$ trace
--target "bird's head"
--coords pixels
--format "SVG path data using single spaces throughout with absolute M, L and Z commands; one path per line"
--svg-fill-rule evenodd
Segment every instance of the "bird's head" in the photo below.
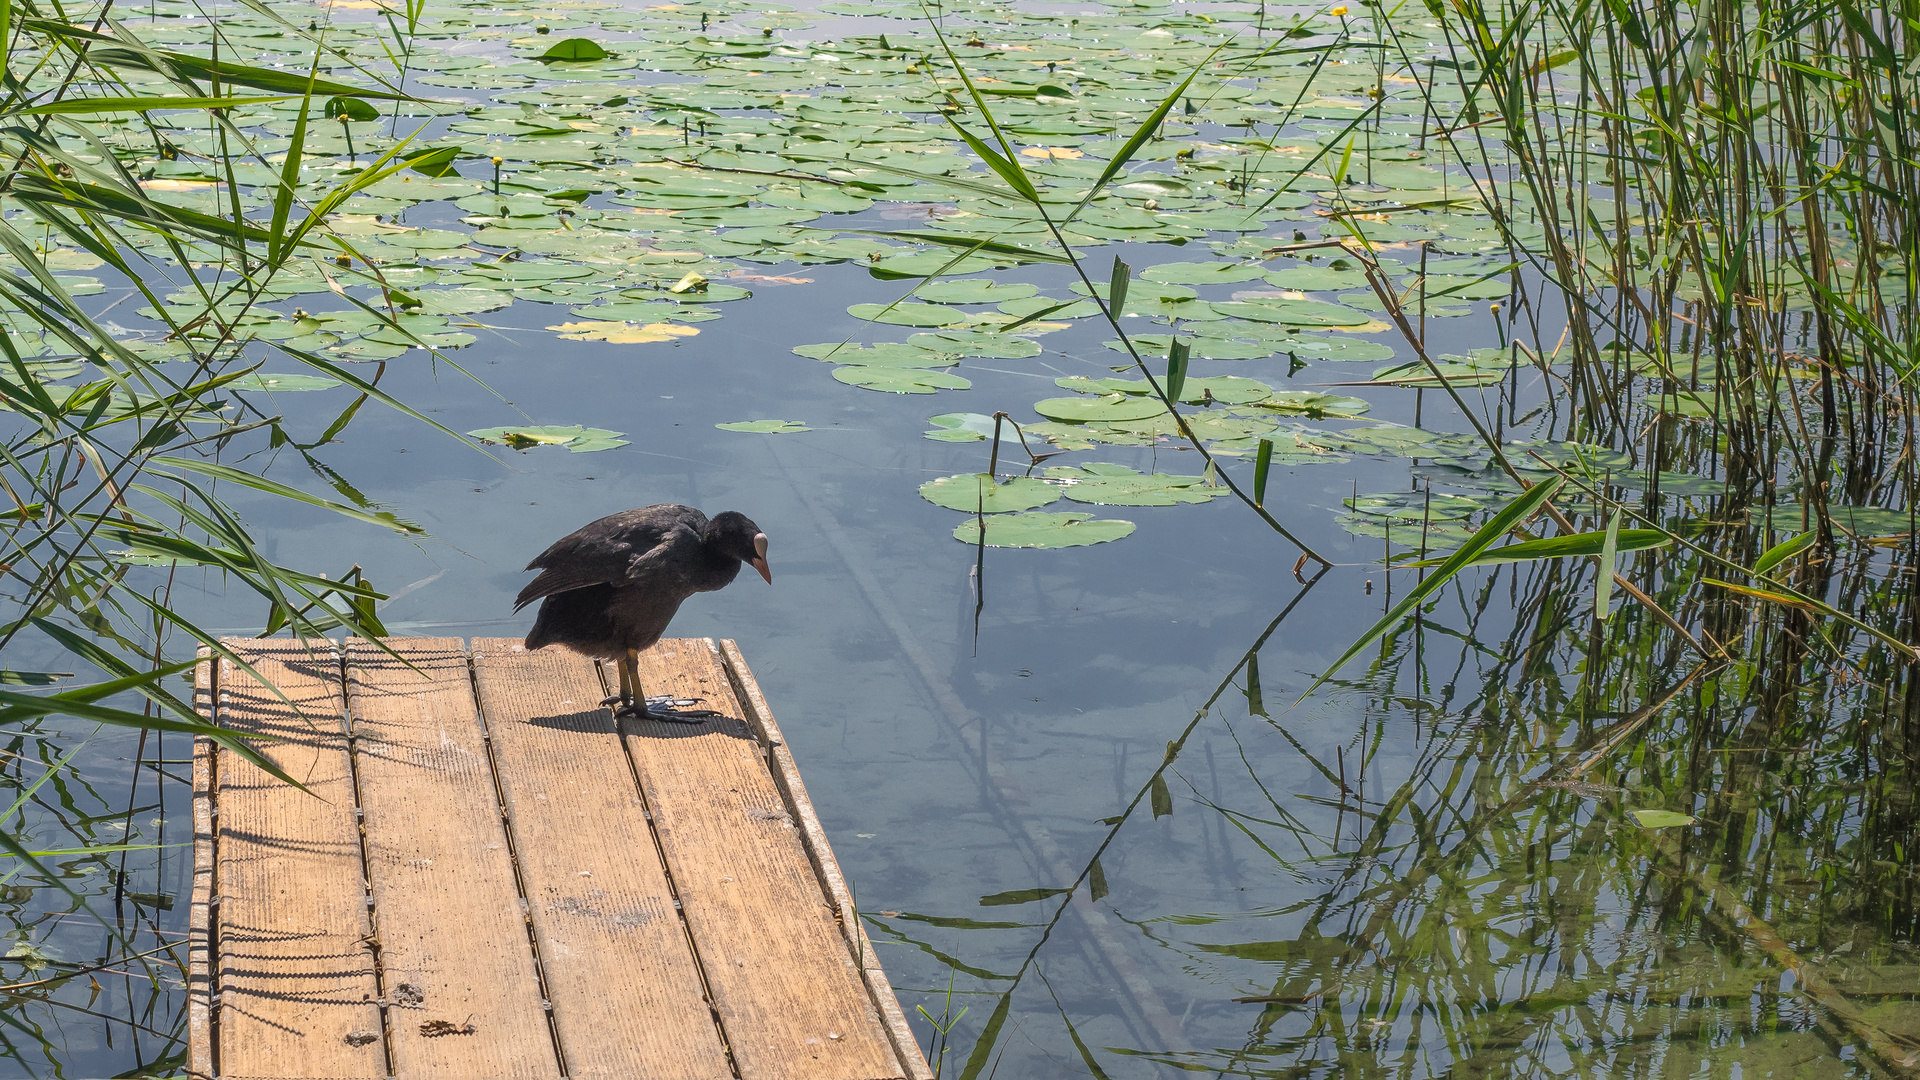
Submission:
M 772 579 L 767 559 L 768 537 L 752 520 L 737 512 L 728 511 L 716 515 L 705 527 L 703 539 L 720 551 L 750 565 L 771 585 Z

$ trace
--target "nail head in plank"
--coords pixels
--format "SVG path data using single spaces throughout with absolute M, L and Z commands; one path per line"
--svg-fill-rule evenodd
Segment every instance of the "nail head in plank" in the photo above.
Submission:
M 705 699 L 700 704 L 723 714 L 698 726 L 662 721 L 626 721 L 624 742 L 642 783 L 658 836 L 742 1080 L 877 1080 L 904 1076 L 831 907 L 810 865 L 798 833 L 711 642 L 701 639 L 665 639 L 640 656 L 641 683 L 648 693 Z
M 561 1072 L 542 1001 L 539 976 L 525 923 L 463 639 L 455 638 L 385 639 L 399 660 L 368 640 L 349 639 L 346 649 L 348 702 L 369 877 L 376 915 L 383 985 L 389 1001 L 412 1003 L 387 1010 L 394 1073 L 406 1078 L 553 1078 Z M 431 1035 L 422 1028 L 437 1021 L 471 1033 Z
M 218 949 L 217 1061 L 224 1077 L 295 1076 L 371 1080 L 389 1075 L 382 1038 L 371 937 L 345 732 L 339 657 L 332 641 L 232 639 L 224 643 L 272 685 L 266 686 L 228 659 L 218 662 L 216 720 L 245 733 L 278 735 L 288 741 L 256 744 L 259 751 L 309 789 L 303 793 L 223 749 L 214 764 L 219 903 L 213 922 Z
M 649 1080 L 724 1080 L 732 1074 L 633 779 L 591 661 L 555 648 L 530 654 L 517 639 L 476 639 L 473 645 L 474 671 L 553 1008 L 553 1020 L 570 1077 L 645 1077 Z

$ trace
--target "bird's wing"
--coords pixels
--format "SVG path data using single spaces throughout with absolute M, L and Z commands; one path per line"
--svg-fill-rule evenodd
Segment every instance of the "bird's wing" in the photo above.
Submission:
M 621 584 L 646 575 L 649 569 L 673 564 L 674 555 L 690 546 L 697 550 L 701 543 L 698 530 L 685 515 L 654 512 L 662 508 L 651 507 L 604 518 L 555 543 L 527 566 L 543 571 L 516 596 L 515 611 L 546 596 L 598 584 Z

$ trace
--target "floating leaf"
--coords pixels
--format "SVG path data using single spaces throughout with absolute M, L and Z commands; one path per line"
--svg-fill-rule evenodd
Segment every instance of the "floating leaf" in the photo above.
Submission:
M 1373 321 L 1368 314 L 1342 305 L 1314 300 L 1278 298 L 1262 298 L 1242 301 L 1214 302 L 1210 305 L 1215 312 L 1230 317 L 1262 322 L 1301 326 L 1360 326 Z
M 863 321 L 914 327 L 941 327 L 963 322 L 968 318 L 966 314 L 942 305 L 907 301 L 893 304 L 859 303 L 847 307 L 848 314 Z
M 1026 337 L 980 331 L 948 330 L 934 333 L 912 334 L 907 345 L 956 356 L 996 359 L 1021 359 L 1039 355 L 1043 350 L 1038 343 Z
M 1186 503 L 1203 503 L 1225 493 L 1226 489 L 1206 485 L 1203 477 L 1160 474 L 1142 474 L 1123 466 L 1104 463 L 1089 463 L 1079 467 L 1053 467 L 1046 472 L 1049 478 L 1069 482 L 1064 493 L 1069 500 L 1090 504 L 1133 506 L 1168 506 Z
M 1039 287 L 1030 283 L 1012 282 L 1001 282 L 985 279 L 964 279 L 951 281 L 930 281 L 917 289 L 914 294 L 919 300 L 939 304 L 969 304 L 996 303 L 1033 297 L 1039 292 Z
M 984 519 L 986 545 L 992 547 L 1027 548 L 1055 548 L 1090 545 L 1119 539 L 1133 532 L 1136 526 L 1127 520 L 1097 519 L 1086 513 L 1028 513 L 994 514 Z M 981 525 L 979 521 L 966 521 L 954 530 L 954 537 L 965 544 L 980 543 Z
M 1028 510 L 1047 505 L 1057 500 L 1062 493 L 1061 487 L 1033 477 L 1017 477 L 1001 481 L 982 473 L 942 477 L 923 484 L 919 490 L 922 497 L 939 506 L 967 512 L 995 513 Z
M 1245 263 L 1211 262 L 1175 262 L 1150 267 L 1140 272 L 1139 276 L 1149 281 L 1167 284 L 1207 285 L 1236 283 L 1262 278 L 1266 272 L 1259 266 Z
M 1033 406 L 1036 412 L 1052 420 L 1072 423 L 1111 422 L 1147 419 L 1165 413 L 1165 408 L 1157 398 L 1119 395 L 1097 398 L 1077 397 L 1044 399 Z
M 919 367 L 927 368 L 950 367 L 958 363 L 958 354 L 931 350 L 908 344 L 886 342 L 868 345 L 841 342 L 796 346 L 791 350 L 796 354 L 820 360 L 838 363 L 875 366 Z M 928 335 L 914 335 L 918 338 Z
M 811 430 L 803 421 L 785 420 L 756 420 L 715 424 L 717 429 L 740 432 L 779 434 L 803 432 Z
M 664 342 L 697 335 L 700 331 L 695 327 L 666 323 L 653 323 L 637 325 L 620 321 L 597 320 L 582 322 L 569 322 L 546 328 L 559 333 L 559 337 L 569 340 L 598 340 L 616 344 Z
M 316 376 L 300 374 L 271 374 L 254 372 L 226 384 L 233 389 L 272 392 L 310 391 L 327 389 L 340 385 L 337 380 Z
M 522 451 L 538 445 L 553 445 L 564 446 L 574 452 L 588 452 L 609 449 L 628 444 L 627 440 L 620 438 L 623 433 L 602 429 L 573 426 L 558 426 L 498 427 L 467 432 L 469 436 L 490 444 L 503 444 Z
M 990 415 L 975 413 L 950 413 L 930 417 L 928 422 L 935 426 L 924 433 L 924 437 L 935 441 L 962 442 L 982 441 L 992 435 L 996 419 Z
M 1694 816 L 1666 810 L 1635 810 L 1630 813 L 1643 828 L 1656 829 L 1687 826 L 1697 823 L 1698 819 Z
M 969 380 L 946 372 L 904 367 L 861 365 L 848 365 L 834 369 L 832 374 L 836 380 L 865 389 L 901 394 L 931 394 L 943 389 L 968 389 L 972 386 Z

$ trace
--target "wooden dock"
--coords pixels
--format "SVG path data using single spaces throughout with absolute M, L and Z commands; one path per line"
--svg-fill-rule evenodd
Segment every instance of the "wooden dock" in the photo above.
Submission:
M 733 641 L 667 639 L 641 657 L 643 685 L 719 712 L 701 725 L 620 720 L 598 703 L 610 690 L 596 663 L 553 648 L 532 653 L 512 639 L 397 638 L 384 642 L 402 661 L 367 640 L 234 639 L 223 643 L 246 663 L 202 657 L 195 692 L 202 715 L 238 731 L 281 736 L 260 749 L 309 790 L 303 793 L 204 739 L 195 748 L 195 867 L 190 940 L 189 1075 L 220 1080 L 582 1078 L 674 1080 L 931 1080 L 769 708 Z

